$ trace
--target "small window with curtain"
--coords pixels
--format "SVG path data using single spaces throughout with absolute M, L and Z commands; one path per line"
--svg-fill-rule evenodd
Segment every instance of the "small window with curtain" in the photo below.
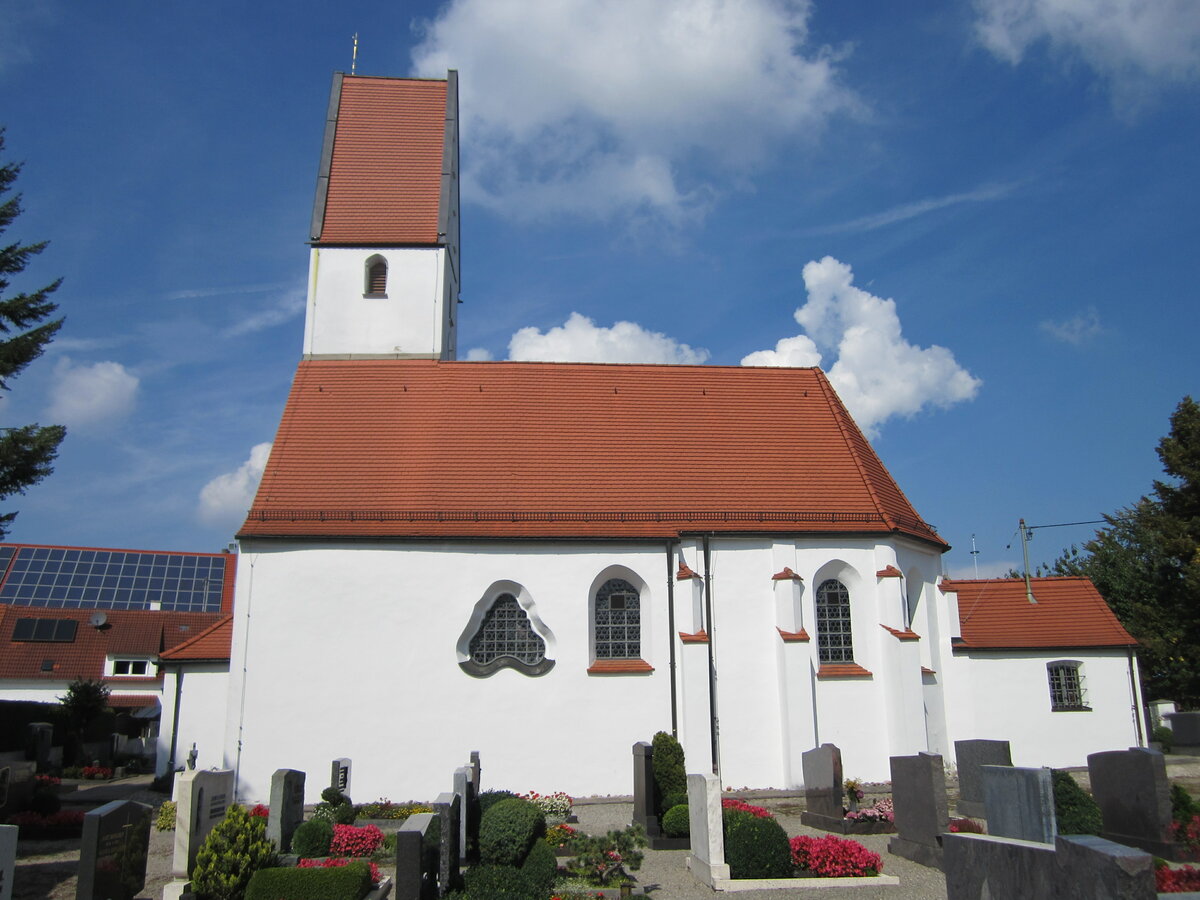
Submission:
M 365 265 L 365 283 L 364 298 L 387 298 L 388 265 L 384 257 L 377 254 L 368 258 Z
M 1047 665 L 1049 688 L 1052 711 L 1090 711 L 1087 701 L 1081 663 L 1074 661 L 1054 661 Z

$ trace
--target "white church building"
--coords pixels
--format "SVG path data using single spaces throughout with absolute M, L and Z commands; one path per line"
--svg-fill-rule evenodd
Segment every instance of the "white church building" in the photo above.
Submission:
M 457 81 L 452 71 L 444 81 L 335 75 L 313 213 L 304 350 L 256 498 L 240 533 L 225 716 L 208 715 L 199 764 L 235 767 L 242 799 L 265 800 L 276 768 L 305 769 L 313 802 L 333 758 L 350 757 L 354 798 L 427 799 L 448 788 L 451 771 L 479 749 L 487 787 L 616 795 L 631 791 L 631 744 L 664 730 L 679 735 L 691 772 L 718 771 L 726 787 L 799 787 L 801 753 L 827 741 L 841 746 L 847 775 L 886 780 L 890 756 L 930 750 L 952 758 L 956 738 L 1009 738 L 1017 764 L 1080 765 L 1089 752 L 1145 743 L 1133 642 L 1088 582 L 1036 578 L 1030 604 L 1023 582 L 950 582 L 941 575 L 946 543 L 913 508 L 818 369 L 456 361 L 460 285 Z

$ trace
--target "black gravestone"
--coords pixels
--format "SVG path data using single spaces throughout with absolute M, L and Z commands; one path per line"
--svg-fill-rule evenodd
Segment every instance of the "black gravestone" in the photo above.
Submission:
M 897 833 L 889 842 L 888 851 L 893 854 L 929 867 L 941 868 L 943 863 L 941 836 L 948 827 L 948 811 L 943 762 L 941 755 L 922 752 L 914 756 L 891 757 L 890 763 L 895 822 Z
M 114 801 L 85 814 L 82 835 L 76 900 L 131 900 L 144 888 L 152 813 L 150 806 L 132 801 Z
M 1008 741 L 978 739 L 958 741 L 954 743 L 959 783 L 959 797 L 956 807 L 957 815 L 970 818 L 985 818 L 983 783 L 981 767 L 985 765 L 1012 766 L 1010 745 Z

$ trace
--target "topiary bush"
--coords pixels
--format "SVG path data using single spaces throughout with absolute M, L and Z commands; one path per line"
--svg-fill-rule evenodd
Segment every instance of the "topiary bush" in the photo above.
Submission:
M 671 808 L 666 799 L 682 793 L 686 799 L 687 785 L 684 751 L 678 740 L 670 734 L 660 731 L 654 735 L 652 742 L 652 765 L 654 780 L 654 790 L 655 810 L 659 815 Z
M 1094 799 L 1081 788 L 1069 773 L 1059 770 L 1052 770 L 1052 778 L 1058 834 L 1079 834 L 1100 835 L 1102 828 L 1102 819 L 1100 810 Z
M 530 883 L 530 879 L 521 869 L 511 866 L 482 864 L 471 867 L 464 876 L 465 893 L 468 900 L 544 900 L 547 892 L 541 892 Z
M 667 837 L 675 838 L 690 837 L 690 822 L 689 807 L 685 804 L 680 804 L 670 808 L 662 817 L 661 822 L 663 831 Z
M 175 802 L 169 800 L 163 802 L 159 808 L 154 824 L 157 831 L 173 831 L 176 827 L 176 823 L 177 807 Z
M 266 820 L 259 817 L 251 817 L 243 807 L 235 804 L 230 806 L 223 820 L 215 826 L 199 849 L 192 878 L 193 890 L 204 900 L 242 900 L 250 880 L 257 870 L 274 866 L 277 860 L 275 844 L 266 838 Z
M 518 798 L 509 798 L 495 803 L 483 814 L 480 825 L 479 846 L 481 861 L 487 864 L 506 866 L 521 866 L 535 842 L 545 835 L 545 822 L 543 814 L 532 802 Z
M 687 805 L 689 801 L 687 793 L 675 792 L 664 796 L 662 802 L 662 808 L 664 813 L 679 805 Z
M 257 871 L 250 880 L 245 895 L 245 900 L 278 900 L 283 897 L 289 900 L 361 900 L 371 889 L 371 879 L 368 866 L 360 862 L 337 868 L 264 868 Z
M 518 794 L 505 790 L 488 790 L 480 793 L 477 798 L 480 816 L 487 812 L 490 807 L 503 800 L 518 798 Z
M 321 857 L 329 855 L 334 832 L 332 823 L 326 819 L 313 818 L 300 824 L 293 833 L 291 845 L 291 853 L 303 858 Z
M 727 833 L 725 843 L 725 859 L 730 868 L 730 876 L 736 879 L 755 878 L 788 878 L 793 874 L 792 853 L 786 830 L 773 818 L 758 818 L 748 814 L 745 819 L 737 822 L 735 827 Z
M 543 898 L 549 895 L 555 881 L 558 869 L 556 856 L 554 851 L 545 841 L 535 841 L 520 869 L 530 887 L 537 890 L 539 896 Z

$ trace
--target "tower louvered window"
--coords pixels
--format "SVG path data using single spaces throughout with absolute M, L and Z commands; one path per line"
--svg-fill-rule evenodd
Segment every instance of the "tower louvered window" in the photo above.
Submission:
M 388 266 L 386 260 L 379 256 L 372 256 L 367 262 L 365 293 L 369 296 L 385 296 L 387 289 Z
M 820 663 L 835 663 L 854 662 L 849 592 L 845 585 L 835 579 L 828 579 L 819 586 L 816 593 L 816 618 L 818 634 L 818 653 Z

